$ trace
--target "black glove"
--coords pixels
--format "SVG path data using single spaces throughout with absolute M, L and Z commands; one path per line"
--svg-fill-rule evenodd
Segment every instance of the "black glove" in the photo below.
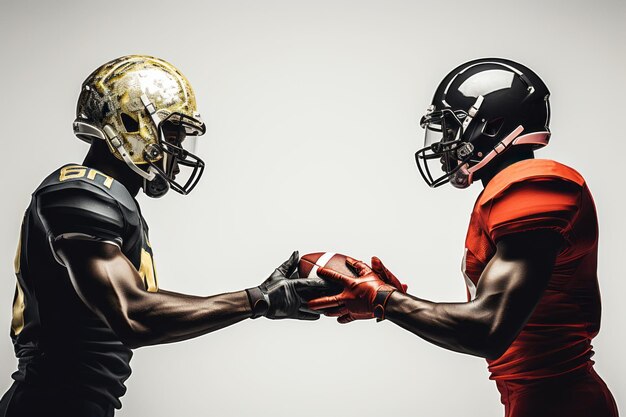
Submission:
M 305 320 L 316 320 L 320 317 L 319 313 L 307 309 L 302 297 L 310 298 L 310 294 L 326 294 L 330 291 L 334 292 L 330 285 L 320 278 L 298 278 L 297 269 L 299 258 L 298 252 L 294 251 L 288 260 L 278 267 L 260 286 L 252 288 L 246 290 L 253 312 L 252 318 L 263 316 L 272 319 L 278 319 L 291 318 Z

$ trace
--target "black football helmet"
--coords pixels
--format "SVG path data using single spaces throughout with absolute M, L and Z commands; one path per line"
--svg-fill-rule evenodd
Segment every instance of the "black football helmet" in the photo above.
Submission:
M 536 149 L 547 144 L 550 136 L 549 123 L 550 118 L 549 91 L 541 79 L 530 69 L 516 62 L 499 58 L 482 58 L 465 63 L 456 68 L 445 77 L 435 92 L 433 100 L 419 124 L 425 129 L 425 144 L 415 155 L 417 166 L 425 182 L 431 187 L 437 187 L 448 182 L 459 189 L 468 187 L 479 170 L 488 164 L 498 155 L 515 145 L 524 145 Z M 444 174 L 437 178 L 433 177 L 433 163 L 440 163 Z

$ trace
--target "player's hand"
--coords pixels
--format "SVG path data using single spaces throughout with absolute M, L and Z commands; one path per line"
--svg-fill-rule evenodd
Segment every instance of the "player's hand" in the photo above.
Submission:
M 408 289 L 408 285 L 401 283 L 399 279 L 390 271 L 389 271 L 378 257 L 374 256 L 371 259 L 371 267 L 374 272 L 384 281 L 395 288 L 402 293 L 406 294 Z
M 390 271 L 386 268 L 380 259 L 375 256 L 371 258 L 371 268 L 383 281 L 392 286 L 398 291 L 402 293 L 406 293 L 408 289 L 407 285 L 400 282 L 400 280 Z M 369 312 L 364 314 L 351 312 L 344 306 L 324 310 L 324 315 L 331 317 L 337 317 L 338 323 L 345 324 L 357 320 L 370 319 L 373 317 Z M 383 313 L 377 320 L 381 321 L 384 317 L 384 310 Z
M 346 264 L 357 273 L 358 277 L 350 277 L 326 268 L 318 269 L 317 274 L 325 279 L 343 286 L 343 291 L 337 295 L 321 297 L 308 302 L 308 308 L 320 311 L 329 316 L 338 316 L 339 323 L 346 323 L 359 319 L 367 319 L 384 316 L 384 306 L 389 296 L 396 288 L 384 280 L 366 264 L 347 256 Z
M 312 294 L 328 293 L 330 286 L 324 280 L 316 278 L 299 278 L 296 271 L 299 259 L 298 251 L 294 251 L 288 260 L 281 264 L 260 286 L 247 290 L 253 312 L 253 318 L 264 316 L 271 319 L 282 319 L 289 318 L 305 320 L 315 320 L 319 319 L 319 313 L 308 309 L 302 298 Z

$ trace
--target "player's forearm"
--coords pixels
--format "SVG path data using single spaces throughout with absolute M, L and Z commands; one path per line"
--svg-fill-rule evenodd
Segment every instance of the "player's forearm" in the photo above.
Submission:
M 499 357 L 502 352 L 503 345 L 493 331 L 493 321 L 492 313 L 477 301 L 465 303 L 437 303 L 417 298 L 408 294 L 403 294 L 396 291 L 391 296 L 386 306 L 385 313 L 386 318 L 403 328 L 432 343 L 450 350 L 487 358 Z
M 135 299 L 128 301 L 124 323 L 118 327 L 118 334 L 125 344 L 133 348 L 149 345 L 168 343 L 190 339 L 231 325 L 251 316 L 251 311 L 247 295 L 245 291 L 202 297 L 180 294 L 161 290 L 156 293 L 144 293 Z

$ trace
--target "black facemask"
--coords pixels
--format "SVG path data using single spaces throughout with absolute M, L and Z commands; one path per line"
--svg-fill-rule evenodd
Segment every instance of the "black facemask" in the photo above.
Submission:
M 440 111 L 430 111 L 421 119 L 420 124 L 426 131 L 424 147 L 415 153 L 416 164 L 423 179 L 429 186 L 435 188 L 447 183 L 472 158 L 473 148 L 471 143 L 463 141 L 463 120 L 468 116 L 466 112 L 459 110 L 444 109 Z M 432 171 L 438 168 L 437 163 L 445 173 L 437 178 L 433 177 Z
M 203 173 L 205 165 L 203 161 L 193 153 L 196 136 L 204 134 L 206 129 L 204 124 L 198 120 L 178 113 L 173 113 L 159 124 L 159 143 L 147 147 L 145 151 L 145 158 L 156 175 L 152 181 L 144 181 L 144 192 L 151 197 L 159 197 L 165 194 L 170 188 L 183 195 L 189 194 L 197 184 Z M 182 181 L 174 179 L 182 173 L 184 177 Z

